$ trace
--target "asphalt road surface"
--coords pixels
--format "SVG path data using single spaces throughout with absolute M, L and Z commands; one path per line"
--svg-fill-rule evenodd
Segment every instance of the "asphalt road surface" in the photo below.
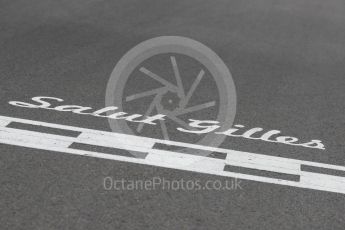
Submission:
M 0 116 L 98 130 L 111 131 L 107 119 L 51 110 L 22 108 L 10 105 L 9 101 L 29 102 L 34 96 L 46 96 L 62 98 L 65 104 L 81 105 L 99 109 L 105 107 L 105 96 L 108 80 L 116 64 L 127 51 L 141 42 L 159 36 L 181 36 L 194 39 L 214 50 L 229 68 L 236 86 L 237 98 L 237 109 L 234 124 L 241 124 L 248 128 L 261 127 L 267 130 L 279 130 L 286 135 L 297 137 L 306 142 L 314 139 L 321 140 L 326 150 L 273 143 L 243 138 L 227 137 L 220 148 L 340 166 L 345 166 L 345 2 L 341 0 L 324 1 L 320 0 L 257 0 L 243 1 L 229 0 L 149 1 L 59 0 L 0 0 Z M 0 143 L 0 229 L 189 229 L 264 229 L 343 230 L 345 222 L 345 194 L 261 182 L 202 173 L 71 154 L 54 151 Z M 137 181 L 151 181 L 156 177 L 170 182 L 185 180 L 204 185 L 209 181 L 217 181 L 222 184 L 238 182 L 239 186 L 232 189 L 146 189 L 109 189 L 104 183 L 106 178 L 116 180 Z M 214 95 L 213 90 L 203 90 L 206 98 Z M 131 84 L 134 91 L 141 88 L 142 84 Z

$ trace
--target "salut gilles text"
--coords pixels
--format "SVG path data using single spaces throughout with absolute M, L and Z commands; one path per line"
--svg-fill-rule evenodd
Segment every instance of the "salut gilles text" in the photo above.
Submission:
M 237 124 L 229 129 L 224 130 L 219 122 L 214 120 L 201 120 L 189 119 L 189 123 L 190 129 L 178 127 L 177 130 L 181 132 L 193 134 L 202 134 L 213 133 L 216 135 L 224 135 L 234 137 L 243 138 L 290 145 L 324 150 L 325 147 L 321 140 L 313 140 L 306 142 L 302 142 L 296 137 L 281 135 L 281 131 L 277 130 L 264 130 L 263 128 L 257 127 L 249 129 L 243 125 Z M 118 107 L 114 106 L 110 106 L 99 109 L 94 109 L 90 107 L 75 105 L 62 105 L 63 99 L 55 97 L 39 96 L 31 98 L 32 102 L 31 103 L 18 101 L 9 101 L 8 103 L 14 106 L 32 109 L 42 109 L 53 110 L 59 112 L 71 112 L 75 114 L 92 116 L 109 119 L 121 120 L 125 120 L 129 122 L 143 123 L 155 126 L 159 120 L 165 120 L 166 115 L 162 114 L 158 114 L 151 116 L 147 116 L 140 114 L 129 114 L 123 111 L 118 111 Z M 59 103 L 60 105 L 53 106 L 52 103 Z

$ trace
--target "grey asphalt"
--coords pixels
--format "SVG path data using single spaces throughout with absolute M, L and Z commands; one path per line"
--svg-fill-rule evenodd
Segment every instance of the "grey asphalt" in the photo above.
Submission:
M 49 96 L 63 98 L 67 103 L 100 108 L 104 107 L 105 88 L 110 74 L 118 60 L 131 48 L 146 39 L 166 35 L 184 36 L 200 41 L 215 51 L 230 69 L 236 86 L 238 102 L 235 123 L 251 127 L 262 127 L 268 130 L 277 129 L 288 135 L 295 136 L 304 140 L 321 139 L 327 150 L 318 150 L 228 137 L 221 147 L 238 150 L 341 165 L 345 165 L 345 64 L 345 4 L 343 0 L 324 1 L 320 0 L 251 0 L 247 1 L 225 0 L 154 1 L 32 0 L 0 0 L 0 115 L 102 130 L 110 130 L 107 121 L 103 119 L 45 110 L 38 110 L 13 107 L 7 103 L 11 100 L 28 101 L 35 96 Z M 0 144 L 0 229 L 191 229 L 264 229 L 343 230 L 345 222 L 345 195 L 248 181 L 241 181 L 242 189 L 231 191 L 179 191 L 168 190 L 108 191 L 103 188 L 103 177 L 150 180 L 154 177 L 191 180 L 230 180 L 215 176 L 127 163 L 76 156 Z

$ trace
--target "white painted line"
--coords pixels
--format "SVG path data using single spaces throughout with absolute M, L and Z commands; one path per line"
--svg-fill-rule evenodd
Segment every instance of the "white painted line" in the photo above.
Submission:
M 102 146 L 109 147 L 124 149 L 136 151 L 147 151 L 153 147 L 154 143 L 141 140 L 132 139 L 127 137 L 117 136 L 102 135 L 93 133 L 83 133 L 76 138 L 76 142 L 93 145 L 98 145 Z
M 345 193 L 345 178 L 336 176 L 326 175 L 321 174 L 317 173 L 303 172 L 301 174 L 301 179 L 300 183 L 303 185 L 310 187 L 313 187 L 314 189 L 327 191 L 334 192 L 338 192 Z
M 163 167 L 176 167 L 191 168 L 196 166 L 196 165 L 200 168 L 206 165 L 203 164 L 208 161 L 209 163 L 208 165 L 212 164 L 215 166 L 211 169 L 214 169 L 222 171 L 224 167 L 225 163 L 223 160 L 209 158 L 202 156 L 186 154 L 175 152 L 163 150 L 159 150 L 153 149 L 149 151 L 149 153 L 146 158 L 147 161 Z M 222 167 L 216 167 L 217 163 L 222 165 L 220 166 Z M 208 168 L 210 167 L 209 165 Z
M 324 174 L 301 171 L 301 164 L 306 165 L 338 170 L 345 172 L 345 166 L 340 166 L 292 159 L 238 151 L 197 145 L 129 135 L 75 127 L 15 118 L 10 117 L 0 116 L 0 143 L 65 153 L 128 162 L 137 163 L 156 166 L 203 173 L 249 180 L 268 183 L 298 187 L 345 194 L 345 177 L 334 176 Z M 145 159 L 98 152 L 81 150 L 69 148 L 71 144 L 76 142 L 91 145 L 148 153 Z M 78 137 L 70 137 L 24 130 L 6 127 L 11 122 L 17 122 L 53 128 L 77 131 L 81 133 Z M 178 146 L 209 151 L 213 151 L 227 154 L 226 160 L 220 159 L 181 153 L 172 151 L 153 149 L 153 145 L 157 143 Z M 239 173 L 224 171 L 224 165 L 231 165 L 258 170 L 263 170 L 275 173 L 292 174 L 300 177 L 300 181 L 292 181 L 262 176 Z
M 226 161 L 227 164 L 237 166 L 241 166 L 243 167 L 256 169 L 269 171 L 290 174 L 299 174 L 300 170 L 300 164 L 296 162 L 292 161 L 286 161 L 271 159 L 267 157 L 263 158 L 263 157 L 252 156 L 237 154 L 228 154 Z
M 0 120 L 0 127 L 3 127 L 9 124 L 11 122 L 7 120 Z
M 45 147 L 48 149 L 53 147 L 66 148 L 71 144 L 73 143 L 72 141 L 46 138 L 46 134 L 42 134 L 41 136 L 37 135 L 29 135 L 25 133 L 21 134 L 21 132 L 9 132 L 1 130 L 0 131 L 0 143 L 8 144 L 12 144 L 13 143 L 20 146 L 23 146 L 24 144 L 28 144 L 32 143 L 40 146 Z

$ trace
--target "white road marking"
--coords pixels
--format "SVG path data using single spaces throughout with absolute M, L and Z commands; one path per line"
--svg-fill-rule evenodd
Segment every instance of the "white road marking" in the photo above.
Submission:
M 117 136 L 101 135 L 94 133 L 89 133 L 83 132 L 82 134 L 78 136 L 78 142 L 88 144 L 98 145 L 107 147 L 111 147 L 124 149 L 128 149 L 128 147 L 133 148 L 133 151 L 139 151 L 145 149 L 150 149 L 154 146 L 154 142 L 150 141 L 141 140 L 137 138 L 133 138 L 121 136 Z
M 128 162 L 150 165 L 196 172 L 236 178 L 261 182 L 298 187 L 345 194 L 345 177 L 318 173 L 301 171 L 301 164 L 311 166 L 341 171 L 345 172 L 345 166 L 333 165 L 265 155 L 205 146 L 191 144 L 136 136 L 95 130 L 69 126 L 10 117 L 0 116 L 0 143 L 65 153 Z M 80 143 L 148 153 L 145 159 L 81 150 L 69 148 L 70 145 L 75 142 Z M 224 171 L 224 165 L 230 165 L 279 173 L 290 174 L 300 176 L 300 181 L 291 181 L 255 175 Z M 170 151 L 154 149 L 153 146 L 157 143 L 172 145 L 190 148 L 225 153 L 228 155 L 225 160 Z M 77 137 L 70 137 L 5 127 L 12 122 L 16 122 L 54 128 L 77 131 L 82 133 Z
M 7 120 L 0 120 L 0 127 L 3 127 L 9 124 L 11 122 Z
M 329 175 L 325 175 L 317 173 L 305 172 L 301 172 L 302 175 L 300 183 L 303 185 L 312 186 L 316 189 L 321 190 L 327 191 L 334 192 L 344 191 L 345 182 L 345 178 L 343 177 Z M 344 195 L 344 192 L 340 192 L 343 193 Z
M 42 146 L 51 147 L 56 147 L 67 148 L 71 143 L 72 145 L 73 141 L 69 141 L 66 137 L 66 140 L 61 140 L 64 138 L 52 138 L 51 139 L 50 134 L 44 134 L 38 135 L 35 133 L 30 131 L 14 130 L 0 130 L 0 143 L 7 143 L 12 142 L 19 143 L 21 142 L 22 144 L 29 143 L 34 143 Z
M 294 174 L 298 175 L 300 171 L 300 164 L 299 164 L 295 162 L 270 160 L 269 158 L 264 159 L 259 157 L 246 157 L 230 156 L 228 155 L 226 162 L 231 165 L 257 169 L 282 173 L 290 174 Z

